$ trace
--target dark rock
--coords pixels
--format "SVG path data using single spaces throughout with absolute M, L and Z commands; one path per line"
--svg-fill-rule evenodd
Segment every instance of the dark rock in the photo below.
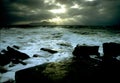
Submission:
M 7 69 L 1 66 L 0 67 L 0 73 L 3 73 L 7 72 Z
M 43 73 L 42 75 L 42 71 L 46 68 L 44 67 L 48 64 L 44 64 L 40 66 L 37 66 L 25 69 L 17 71 L 16 73 L 15 71 L 15 79 L 16 83 L 24 83 L 22 82 L 27 83 L 36 83 L 43 82 L 44 83 L 44 82 L 48 83 L 47 79 L 45 79 Z
M 56 43 L 61 46 L 71 47 L 71 44 L 67 42 L 62 42 L 60 43 Z
M 4 50 L 0 51 L 3 53 L 0 53 L 0 65 L 3 66 L 9 64 L 11 62 L 15 63 L 16 64 L 20 63 L 24 65 L 25 65 L 27 64 L 22 61 L 23 60 L 27 59 L 30 57 L 28 55 L 19 51 L 15 50 L 15 49 L 8 46 L 7 49 L 8 50 Z
M 22 65 L 26 65 L 26 63 L 21 60 L 17 59 L 13 59 L 11 60 L 13 64 L 16 64 L 21 63 Z
M 12 48 L 8 46 L 7 49 L 8 50 L 6 54 L 8 54 L 6 55 L 12 59 L 15 59 L 13 58 L 18 59 L 22 59 L 22 60 L 30 58 L 27 54 L 23 53 Z
M 47 48 L 41 48 L 41 50 L 46 51 L 53 54 L 56 53 L 58 52 L 55 50 L 54 50 Z
M 6 65 L 10 63 L 10 59 L 4 54 L 1 54 L 0 52 L 0 65 L 2 66 Z
M 3 53 L 4 53 L 8 52 L 4 49 L 0 51 Z
M 73 52 L 72 52 L 75 57 L 89 58 L 90 58 L 90 55 L 97 55 L 99 58 L 100 53 L 99 55 L 98 49 L 99 51 L 99 46 L 86 46 L 82 45 L 84 46 L 77 45 L 74 49 Z
M 103 48 L 104 56 L 109 57 L 115 57 L 120 56 L 120 43 L 117 43 L 111 42 L 109 43 L 103 43 Z
M 40 55 L 36 54 L 34 54 L 33 57 L 40 57 Z
M 20 47 L 16 45 L 13 45 L 13 48 L 19 49 Z
M 103 65 L 109 67 L 107 66 L 111 67 L 114 66 L 119 63 L 120 63 L 120 61 L 115 58 L 118 56 L 120 56 L 120 44 L 118 43 L 111 42 L 109 43 L 103 43 L 103 48 L 104 56 L 102 57 Z

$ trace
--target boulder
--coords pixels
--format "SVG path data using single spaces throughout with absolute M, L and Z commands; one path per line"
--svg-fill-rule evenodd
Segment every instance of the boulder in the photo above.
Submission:
M 120 56 L 120 43 L 117 43 L 111 42 L 109 43 L 103 43 L 103 48 L 104 56 L 109 57 L 115 57 Z
M 15 64 L 21 63 L 21 64 L 25 65 L 27 64 L 22 61 L 23 60 L 27 59 L 30 57 L 28 55 L 17 50 L 15 50 L 15 49 L 8 46 L 7 49 L 8 50 L 2 50 L 0 54 L 0 65 L 3 66 L 9 64 L 11 62 L 13 62 Z
M 120 43 L 116 43 L 112 42 L 109 43 L 103 43 L 103 50 L 104 56 L 102 58 L 103 65 L 105 68 L 111 70 L 109 69 L 114 69 L 115 72 L 118 68 L 119 70 L 120 60 L 116 60 L 118 59 L 115 57 L 120 56 Z
M 1 54 L 0 52 L 0 66 L 2 66 L 6 65 L 10 63 L 10 59 L 4 54 Z
M 18 59 L 24 60 L 30 58 L 27 54 L 23 53 L 12 48 L 8 46 L 7 49 L 9 51 L 6 52 L 7 56 L 11 58 L 11 59 L 15 59 L 13 58 Z
M 89 58 L 90 58 L 90 55 L 97 55 L 99 58 L 100 53 L 99 55 L 98 49 L 99 51 L 99 46 L 86 46 L 82 45 L 84 46 L 80 45 L 82 46 L 78 45 L 74 48 L 74 49 L 72 53 L 75 57 Z

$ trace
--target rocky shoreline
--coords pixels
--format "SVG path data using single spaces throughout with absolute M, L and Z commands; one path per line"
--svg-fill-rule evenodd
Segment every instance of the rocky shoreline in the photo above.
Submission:
M 69 59 L 58 62 L 52 62 L 46 63 L 32 67 L 16 71 L 15 74 L 15 81 L 10 81 L 4 83 L 24 83 L 22 82 L 29 83 L 34 83 L 34 82 L 38 83 L 42 81 L 42 82 L 57 83 L 63 83 L 61 82 L 71 83 L 88 82 L 89 79 L 89 82 L 95 82 L 95 80 L 98 80 L 102 82 L 105 80 L 114 81 L 112 80 L 117 81 L 118 75 L 120 74 L 120 70 L 119 66 L 120 64 L 120 60 L 117 60 L 116 57 L 120 55 L 120 44 L 118 43 L 111 42 L 109 43 L 103 43 L 103 49 L 104 55 L 101 57 L 99 54 L 98 50 L 99 46 L 95 46 L 77 45 L 74 49 L 72 53 L 73 55 L 74 56 Z M 25 65 L 28 64 L 24 62 L 25 59 L 32 58 L 28 55 L 17 50 L 20 47 L 16 46 L 10 47 L 8 45 L 7 50 L 5 50 L 3 49 L 0 54 L 0 72 L 3 73 L 8 71 L 4 69 L 3 66 L 11 62 L 14 64 L 22 63 L 20 64 Z M 52 53 L 57 53 L 58 51 L 47 48 L 41 48 L 41 50 L 46 51 Z M 96 55 L 95 58 L 91 58 L 91 55 Z M 38 56 L 34 56 L 32 57 L 36 57 Z

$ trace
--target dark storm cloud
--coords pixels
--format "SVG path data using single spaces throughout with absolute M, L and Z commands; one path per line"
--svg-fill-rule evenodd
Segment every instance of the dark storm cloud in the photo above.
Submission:
M 0 13 L 1 11 L 0 18 L 1 18 L 0 21 L 1 22 L 0 24 L 9 24 L 23 22 L 27 22 L 40 21 L 54 18 L 57 16 L 68 20 L 63 23 L 66 24 L 79 24 L 96 25 L 108 25 L 119 24 L 120 22 L 120 0 L 95 0 L 91 1 L 87 0 L 1 0 L 0 3 L 0 9 L 1 7 Z M 67 12 L 62 14 L 55 14 L 50 12 L 49 10 L 54 9 L 56 9 L 60 7 L 55 4 L 59 3 L 63 5 L 65 5 Z M 76 5 L 79 7 L 74 7 L 74 5 Z
M 69 9 L 69 14 L 68 12 L 69 16 L 74 16 L 76 21 L 75 20 L 75 24 L 77 21 L 77 24 L 83 23 L 84 24 L 89 24 L 87 25 L 91 24 L 96 25 L 103 24 L 107 25 L 108 23 L 108 25 L 113 24 L 119 24 L 120 22 L 120 14 L 119 16 L 120 12 L 120 1 L 118 0 L 96 0 L 89 2 L 91 1 L 80 0 L 76 0 L 72 3 L 75 3 L 79 5 L 80 8 L 81 6 L 81 9 Z
M 41 20 L 46 19 L 50 17 L 53 17 L 53 15 L 48 12 L 48 9 L 51 8 L 56 7 L 53 5 L 46 5 L 44 2 L 44 0 L 2 0 L 1 4 L 3 5 L 0 5 L 2 10 L 1 13 L 2 11 L 2 16 L 0 16 L 4 18 L 0 21 L 2 22 L 2 21 L 3 19 L 5 24 L 10 24 L 18 22 L 27 21 L 25 22 L 30 21 Z M 2 23 L 0 23 L 2 24 L 4 23 Z
M 96 0 L 92 2 L 87 1 L 83 1 L 83 0 L 81 2 L 77 1 L 79 2 L 75 1 L 78 2 L 76 3 L 80 5 L 81 9 L 70 9 L 69 11 L 69 15 L 71 16 L 75 16 L 76 18 L 75 17 L 76 21 L 74 21 L 78 23 L 77 24 L 81 23 L 85 24 L 98 25 L 103 25 L 101 24 L 106 25 L 119 24 L 120 22 L 120 14 L 119 16 L 120 12 L 120 1 L 118 0 L 113 1 L 115 0 Z

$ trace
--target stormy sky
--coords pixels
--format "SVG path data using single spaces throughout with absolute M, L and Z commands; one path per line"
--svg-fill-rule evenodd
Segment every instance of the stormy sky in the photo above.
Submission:
M 68 25 L 113 25 L 120 24 L 120 0 L 0 0 L 0 25 L 13 24 L 26 24 L 30 23 L 49 24 Z

